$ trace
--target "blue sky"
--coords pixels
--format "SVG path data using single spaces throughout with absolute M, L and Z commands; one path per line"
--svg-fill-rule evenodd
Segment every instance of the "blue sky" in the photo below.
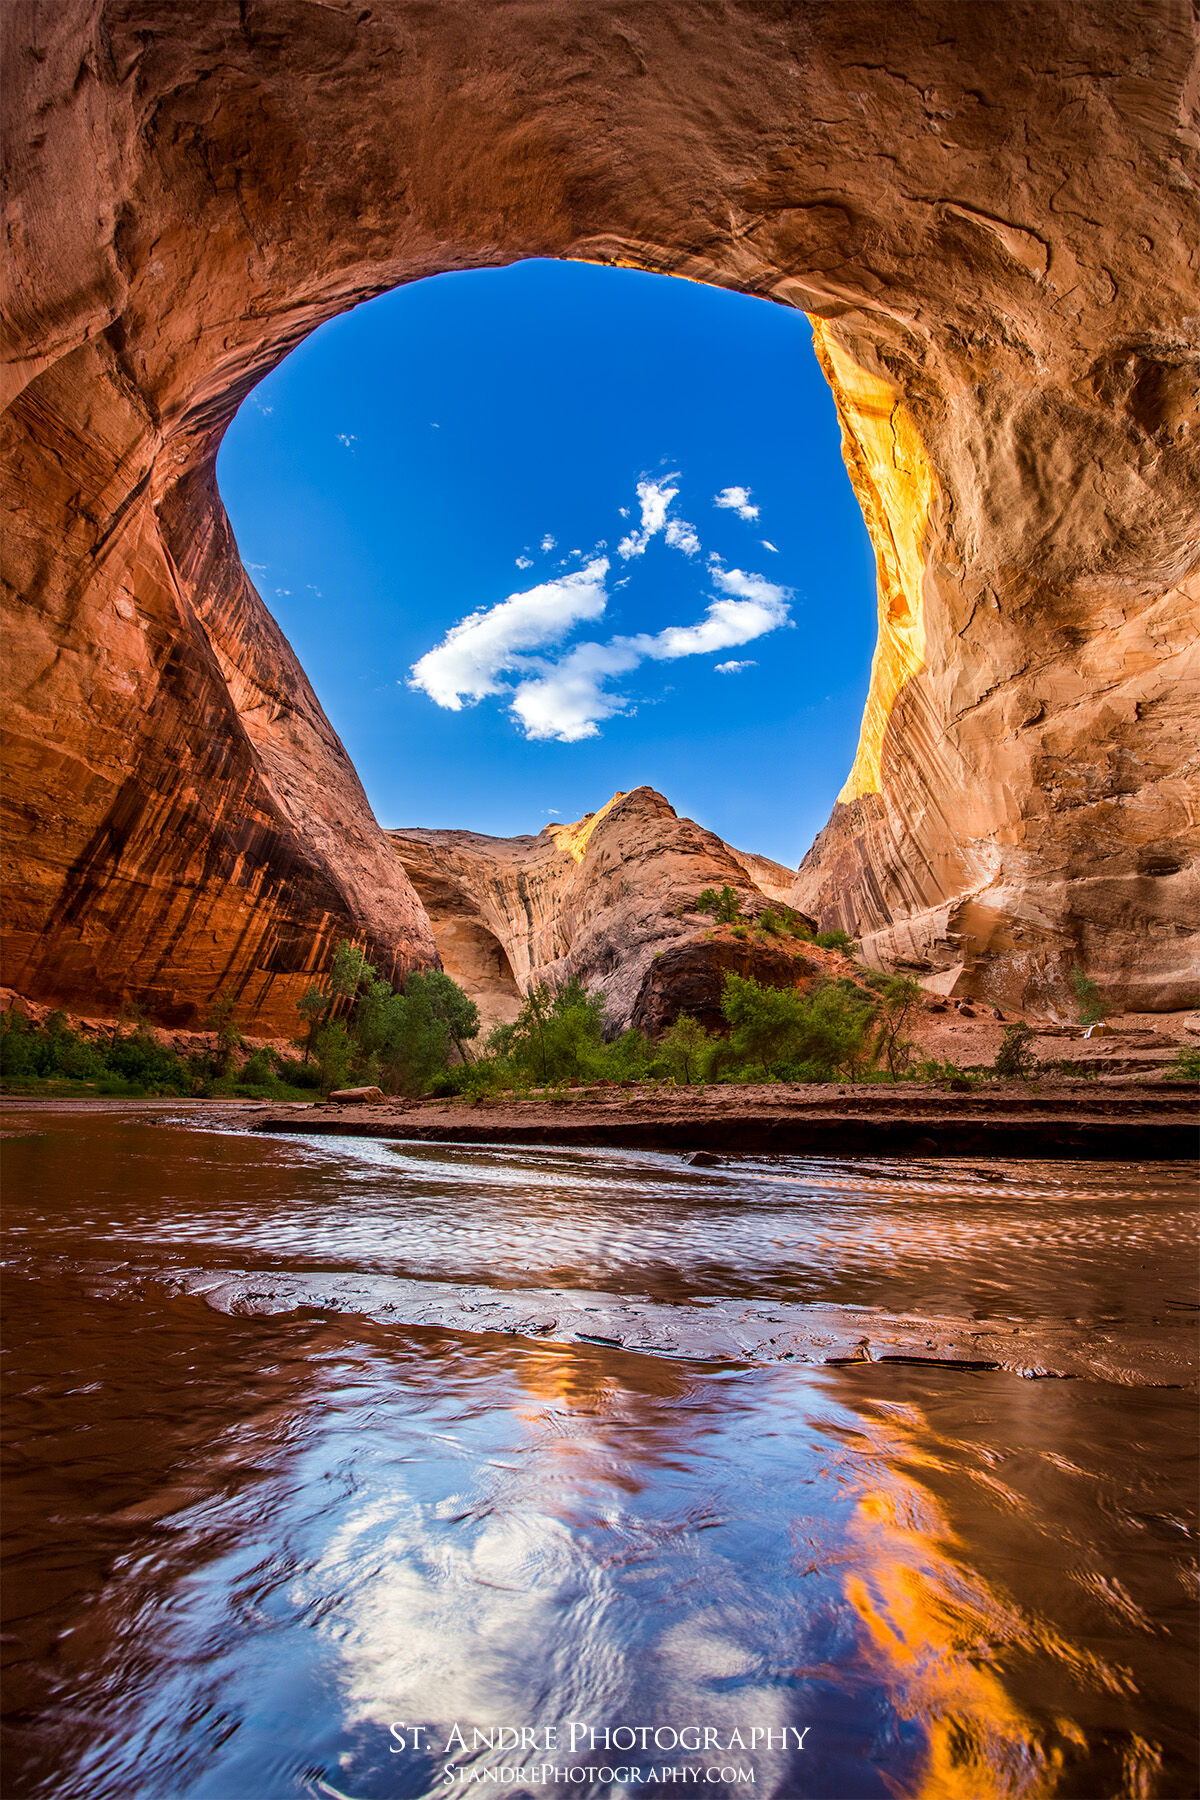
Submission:
M 384 825 L 466 827 L 507 836 L 578 817 L 642 782 L 730 842 L 795 866 L 826 818 L 852 762 L 874 639 L 874 559 L 840 456 L 836 416 L 801 313 L 674 278 L 568 263 L 529 261 L 506 269 L 440 276 L 395 291 L 323 326 L 264 380 L 238 412 L 218 456 L 218 479 L 243 557 L 263 597 L 294 646 Z

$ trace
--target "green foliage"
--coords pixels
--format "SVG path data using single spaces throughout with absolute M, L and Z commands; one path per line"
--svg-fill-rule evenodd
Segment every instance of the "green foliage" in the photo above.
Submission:
M 733 924 L 742 917 L 741 902 L 737 893 L 730 885 L 726 884 L 718 891 L 710 887 L 702 891 L 696 902 L 696 911 L 711 913 L 718 923 Z
M 889 1076 L 895 1081 L 907 1071 L 915 1047 L 912 1041 L 903 1035 L 904 1029 L 921 1001 L 922 991 L 914 977 L 888 976 L 882 983 L 870 983 L 880 995 L 877 1033 L 873 1049 L 873 1061 L 886 1061 Z
M 1029 1080 L 1037 1068 L 1037 1060 L 1031 1047 L 1036 1033 L 1025 1021 L 1018 1021 L 1007 1026 L 994 1061 L 994 1072 L 1000 1078 Z
M 141 1022 L 128 1032 L 116 1031 L 109 1041 L 87 1038 L 69 1028 L 63 1012 L 53 1013 L 41 1027 L 12 1012 L 0 1018 L 0 1074 L 6 1087 L 27 1087 L 40 1083 L 97 1083 L 99 1092 L 132 1095 L 188 1095 L 197 1083 L 195 1072 L 172 1051 L 158 1042 Z
M 605 1072 L 604 1017 L 603 995 L 598 992 L 589 995 L 577 980 L 572 980 L 553 993 L 545 983 L 536 984 L 526 996 L 517 1020 L 493 1033 L 488 1045 L 496 1055 L 528 1080 L 544 1084 L 563 1080 L 593 1078 Z
M 672 1026 L 664 1033 L 657 1046 L 659 1056 L 676 1081 L 688 1085 L 703 1081 L 711 1063 L 715 1040 L 690 1014 L 680 1014 Z
M 318 1086 L 326 1093 L 340 1086 L 376 1084 L 391 1092 L 414 1094 L 427 1090 L 434 1077 L 448 1069 L 452 1048 L 466 1062 L 466 1043 L 479 1034 L 478 1008 L 449 976 L 438 970 L 412 973 L 400 993 L 375 969 L 359 946 L 343 943 L 338 946 L 325 984 L 308 989 L 297 1007 L 308 1026 L 304 1061 L 315 1060 Z
M 917 1063 L 911 1072 L 917 1079 L 936 1083 L 960 1092 L 972 1091 L 979 1086 L 980 1078 L 964 1070 L 956 1063 L 948 1059 L 926 1058 Z
M 1194 1082 L 1200 1082 L 1200 1047 L 1192 1046 L 1180 1047 L 1166 1072 L 1166 1079 Z
M 778 904 L 765 910 L 756 921 L 757 928 L 770 935 L 781 938 L 789 935 L 808 942 L 813 942 L 813 934 L 799 913 L 786 905 Z
M 1087 1026 L 1098 1023 L 1114 1009 L 1101 999 L 1098 984 L 1086 975 L 1078 964 L 1072 970 L 1071 983 L 1078 1005 L 1078 1021 L 1080 1025 Z
M 736 939 L 743 940 L 748 939 L 749 935 L 747 928 L 743 925 L 734 925 L 732 928 L 732 934 Z
M 321 1091 L 325 1093 L 350 1085 L 354 1058 L 354 1046 L 344 1020 L 329 1019 L 318 1028 L 312 1040 L 312 1053 L 319 1072 Z
M 212 1060 L 214 1076 L 220 1078 L 229 1072 L 236 1053 L 244 1047 L 244 1038 L 234 1020 L 235 998 L 227 989 L 216 998 L 203 1022 L 203 1028 L 215 1034 L 216 1042 Z
M 818 933 L 812 941 L 820 948 L 837 951 L 849 957 L 855 957 L 859 947 L 856 941 L 840 928 L 829 931 Z
M 731 1028 L 729 1040 L 714 1062 L 725 1078 L 740 1079 L 828 1080 L 855 1073 L 868 1062 L 867 1034 L 876 1009 L 862 995 L 848 994 L 832 984 L 821 984 L 806 996 L 798 990 L 764 987 L 752 979 L 726 974 L 722 994 L 722 1011 Z
M 279 1079 L 286 1087 L 301 1090 L 313 1090 L 319 1088 L 320 1082 L 319 1072 L 313 1063 L 299 1058 L 292 1058 L 276 1054 L 272 1059 Z

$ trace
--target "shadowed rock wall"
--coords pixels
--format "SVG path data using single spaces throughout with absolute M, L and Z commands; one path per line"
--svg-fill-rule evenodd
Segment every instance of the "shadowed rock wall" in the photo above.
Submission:
M 912 5 L 784 0 L 374 0 L 11 0 L 5 9 L 8 167 L 6 658 L 6 983 L 78 1003 L 137 996 L 161 1017 L 186 1019 L 226 985 L 242 993 L 245 1020 L 278 1027 L 332 939 L 351 930 L 399 969 L 435 955 L 427 918 L 377 827 L 342 748 L 236 557 L 212 473 L 223 428 L 256 381 L 323 319 L 405 280 L 537 254 L 624 263 L 735 287 L 811 313 L 842 414 L 848 458 L 880 559 L 881 638 L 862 748 L 844 800 L 800 873 L 796 903 L 864 936 L 870 951 L 1005 992 L 1052 990 L 1075 959 L 1107 979 L 1125 1005 L 1174 1006 L 1186 999 L 1197 859 L 1184 682 L 1193 679 L 1197 478 L 1196 20 L 1185 0 L 915 0 Z

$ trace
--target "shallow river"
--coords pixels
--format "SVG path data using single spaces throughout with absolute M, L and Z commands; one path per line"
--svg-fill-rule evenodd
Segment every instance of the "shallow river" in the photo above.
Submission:
M 78 1800 L 281 1800 L 293 1796 L 704 1794 L 806 1800 L 1094 1800 L 1196 1795 L 1194 1181 L 1184 1166 L 731 1159 L 702 1169 L 669 1154 L 501 1149 L 262 1137 L 195 1118 L 12 1110 L 4 1149 L 7 1230 L 6 1795 Z

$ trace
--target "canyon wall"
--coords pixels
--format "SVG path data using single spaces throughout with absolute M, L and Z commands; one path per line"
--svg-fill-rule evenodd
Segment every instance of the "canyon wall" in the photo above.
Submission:
M 404 281 L 536 255 L 623 264 L 735 288 L 808 313 L 841 413 L 848 462 L 878 554 L 881 632 L 861 749 L 842 801 L 798 876 L 798 905 L 862 936 L 868 952 L 1013 1001 L 1055 994 L 1078 962 L 1128 1007 L 1180 1006 L 1194 989 L 1197 834 L 1189 702 L 1195 682 L 1198 246 L 1197 21 L 1188 0 L 916 0 L 912 3 L 748 0 L 441 0 L 10 0 L 3 12 L 6 78 L 5 539 L 5 983 L 45 998 L 138 1003 L 185 1023 L 226 987 L 240 994 L 245 1024 L 276 1029 L 336 936 L 358 935 L 397 973 L 436 955 L 428 920 L 304 677 L 239 563 L 214 481 L 223 428 L 257 380 L 324 319 Z
M 604 991 L 609 1018 L 622 1028 L 631 1024 L 649 968 L 668 949 L 694 939 L 707 921 L 693 905 L 704 888 L 733 887 L 748 917 L 764 910 L 791 886 L 792 872 L 766 858 L 737 851 L 689 819 L 679 817 L 663 796 L 646 786 L 612 798 L 605 806 L 574 823 L 549 825 L 536 835 L 501 838 L 465 831 L 413 828 L 388 833 L 396 852 L 430 916 L 443 966 L 481 1007 L 483 1038 L 492 1024 L 516 1018 L 521 994 L 537 981 L 556 987 L 573 978 Z

